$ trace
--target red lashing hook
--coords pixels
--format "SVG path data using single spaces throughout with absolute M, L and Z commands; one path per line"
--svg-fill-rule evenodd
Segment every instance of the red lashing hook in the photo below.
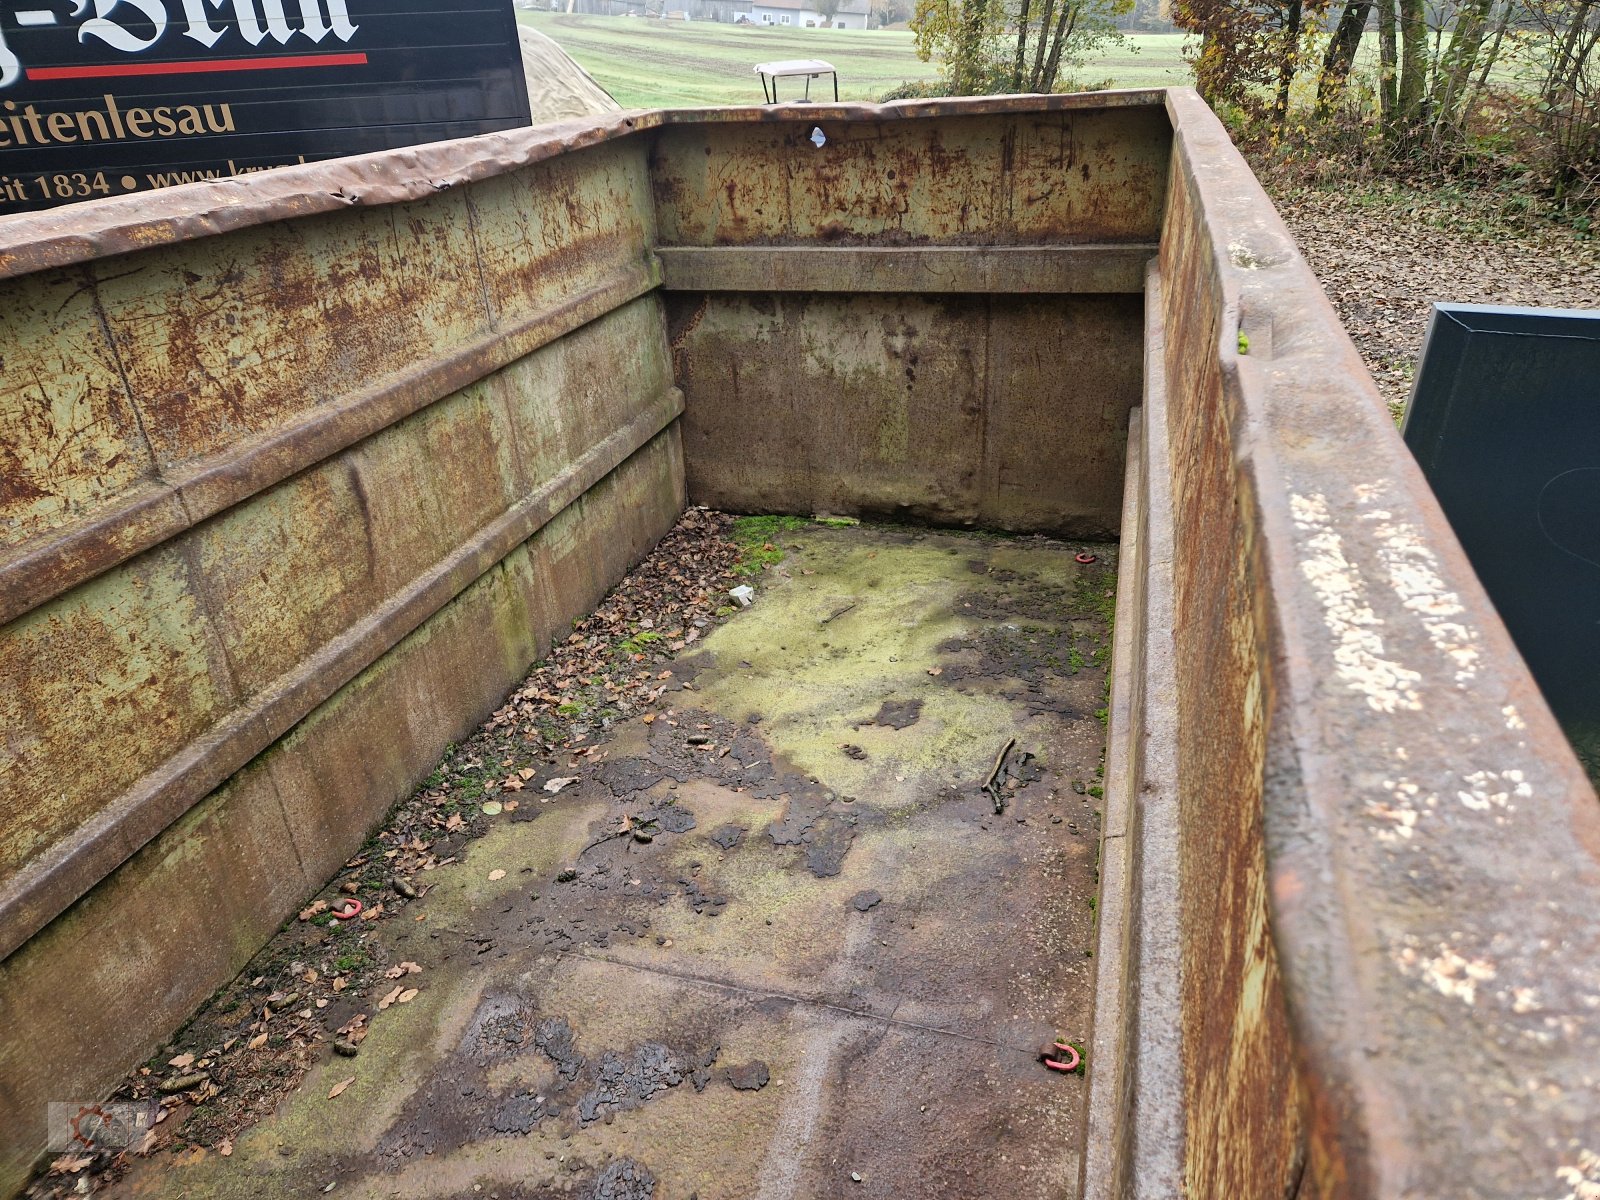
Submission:
M 1055 1042 L 1052 1048 L 1066 1057 L 1066 1061 L 1060 1061 L 1051 1057 L 1047 1052 L 1043 1059 L 1044 1064 L 1049 1068 L 1057 1071 L 1070 1072 L 1076 1070 L 1081 1061 L 1079 1052 L 1069 1044 L 1061 1042 Z

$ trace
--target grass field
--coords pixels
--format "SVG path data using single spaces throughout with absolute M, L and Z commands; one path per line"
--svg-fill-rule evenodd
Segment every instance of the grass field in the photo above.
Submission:
M 824 58 L 839 70 L 841 99 L 875 100 L 905 80 L 933 80 L 936 66 L 917 59 L 910 32 L 887 30 L 779 29 L 700 22 L 665 22 L 636 18 L 563 15 L 520 11 L 517 17 L 555 40 L 625 107 L 653 107 L 761 103 L 762 92 L 752 68 L 756 62 L 796 58 Z M 1079 73 L 1082 81 L 1122 87 L 1157 86 L 1188 81 L 1180 56 L 1183 35 L 1145 35 L 1133 39 L 1134 52 L 1117 52 L 1085 65 Z

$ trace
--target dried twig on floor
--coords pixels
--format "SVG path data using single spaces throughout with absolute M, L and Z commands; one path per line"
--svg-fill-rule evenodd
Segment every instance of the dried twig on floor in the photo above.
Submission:
M 1002 747 L 996 757 L 992 768 L 982 788 L 991 795 L 996 815 L 1004 811 L 1004 798 L 999 781 L 1007 757 L 1017 740 L 1012 736 Z

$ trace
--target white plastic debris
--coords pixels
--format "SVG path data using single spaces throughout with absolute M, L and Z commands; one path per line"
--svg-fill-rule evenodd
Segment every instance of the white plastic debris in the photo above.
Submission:
M 730 589 L 729 594 L 741 607 L 749 607 L 755 595 L 754 589 L 748 585 L 740 585 Z
M 826 143 L 827 139 L 820 127 L 814 127 L 809 139 L 815 147 L 820 148 Z

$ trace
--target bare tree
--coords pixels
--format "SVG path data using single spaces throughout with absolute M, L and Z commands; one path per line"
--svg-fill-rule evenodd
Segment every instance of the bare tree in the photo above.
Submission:
M 1343 94 L 1371 13 L 1374 6 L 1374 0 L 1346 0 L 1336 27 L 1331 36 L 1325 52 L 1317 87 L 1316 114 L 1323 118 L 1330 112 L 1333 105 Z

